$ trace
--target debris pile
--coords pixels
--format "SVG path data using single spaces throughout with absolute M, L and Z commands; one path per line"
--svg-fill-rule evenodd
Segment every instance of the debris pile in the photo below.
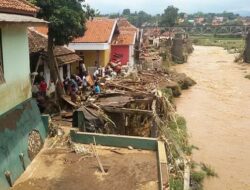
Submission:
M 154 47 L 150 46 L 145 46 L 147 47 L 143 47 L 141 51 L 142 51 L 140 55 L 140 62 L 142 66 L 142 69 L 154 69 L 161 68 L 162 64 L 162 58 L 159 54 L 159 53 Z
M 134 136 L 153 137 L 157 137 L 159 132 L 157 125 L 154 124 L 154 116 L 153 103 L 155 100 L 155 112 L 164 120 L 169 120 L 171 117 L 171 112 L 175 112 L 170 102 L 173 96 L 179 96 L 181 93 L 181 89 L 186 89 L 196 83 L 184 74 L 179 74 L 173 71 L 167 71 L 143 70 L 145 71 L 133 72 L 128 76 L 126 77 L 119 76 L 112 80 L 108 80 L 103 83 L 102 93 L 97 95 L 89 96 L 86 101 L 81 102 L 80 104 L 76 104 L 77 108 L 73 115 L 73 126 L 79 128 L 80 131 L 89 132 L 97 132 L 107 134 L 116 134 Z M 158 90 L 162 90 L 168 98 L 160 98 L 156 95 Z

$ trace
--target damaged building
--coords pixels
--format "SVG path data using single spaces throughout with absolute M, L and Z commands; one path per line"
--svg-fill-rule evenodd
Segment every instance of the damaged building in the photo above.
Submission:
M 47 33 L 47 27 L 32 27 L 34 28 L 29 28 L 28 33 L 29 41 L 30 63 L 31 73 L 35 73 L 34 72 L 38 74 L 35 80 L 34 79 L 34 83 L 38 82 L 40 74 L 44 77 L 47 84 L 50 84 L 50 71 L 48 61 L 47 49 L 48 47 L 48 37 L 43 33 Z M 57 60 L 59 70 L 59 74 L 62 81 L 65 77 L 69 77 L 73 74 L 79 74 L 79 66 L 80 62 L 82 59 L 72 50 L 65 46 L 56 46 L 54 50 L 55 57 Z
M 46 136 L 46 126 L 48 121 L 48 117 L 42 117 L 36 103 L 31 97 L 31 89 L 29 63 L 29 54 L 27 30 L 27 26 L 42 25 L 46 24 L 45 21 L 35 18 L 38 8 L 22 0 L 1 0 L 0 3 L 0 72 L 0 137 L 0 189 L 5 190 L 9 189 L 20 175 L 25 171 L 26 167 L 30 164 L 32 160 L 41 149 Z

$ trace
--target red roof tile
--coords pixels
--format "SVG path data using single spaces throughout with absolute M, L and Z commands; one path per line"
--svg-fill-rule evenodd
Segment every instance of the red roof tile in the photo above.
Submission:
M 44 35 L 48 35 L 48 26 L 37 26 L 39 27 L 34 27 L 34 30 Z
M 34 16 L 39 10 L 39 8 L 24 0 L 0 0 L 0 12 L 9 13 L 19 14 L 26 15 L 30 15 Z
M 120 18 L 117 23 L 118 27 L 120 31 L 129 31 L 138 32 L 138 28 L 137 28 L 133 25 L 126 19 L 124 18 Z
M 116 22 L 117 21 L 113 19 L 101 18 L 95 18 L 95 19 L 87 21 L 86 25 L 87 29 L 84 35 L 84 36 L 74 39 L 73 42 L 78 43 L 107 43 L 113 34 L 113 30 L 115 26 Z
M 134 32 L 120 32 L 120 34 L 115 35 L 112 41 L 112 45 L 131 45 L 135 43 L 135 39 L 136 33 Z

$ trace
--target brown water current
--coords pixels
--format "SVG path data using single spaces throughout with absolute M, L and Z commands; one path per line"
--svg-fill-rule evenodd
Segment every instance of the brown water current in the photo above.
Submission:
M 206 47 L 196 46 L 194 52 L 189 58 L 188 63 L 181 65 L 175 67 L 177 71 L 186 73 L 196 81 L 197 85 L 186 91 L 184 91 L 182 96 L 176 100 L 178 113 L 186 118 L 189 132 L 191 144 L 198 146 L 200 150 L 194 150 L 193 159 L 198 162 L 203 162 L 212 166 L 220 177 L 216 178 L 209 178 L 205 180 L 204 187 L 205 190 L 250 190 L 250 80 L 245 78 L 245 75 L 250 74 L 250 64 L 243 64 L 233 63 L 234 55 L 228 53 L 220 47 Z

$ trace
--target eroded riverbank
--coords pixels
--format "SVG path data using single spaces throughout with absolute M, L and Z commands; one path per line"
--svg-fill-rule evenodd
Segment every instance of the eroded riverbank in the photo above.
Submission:
M 246 190 L 250 189 L 250 133 L 250 80 L 243 77 L 250 72 L 250 66 L 248 65 L 233 63 L 234 55 L 229 54 L 221 48 L 217 47 L 204 47 L 196 46 L 194 52 L 190 57 L 188 63 L 176 66 L 177 71 L 186 73 L 196 81 L 197 85 L 193 87 L 189 90 L 184 92 L 182 96 L 176 100 L 178 112 L 186 118 L 191 139 L 191 143 L 199 147 L 200 151 L 194 151 L 193 157 L 195 161 L 207 163 L 213 167 L 218 174 L 220 178 L 212 178 L 205 181 L 205 190 Z

